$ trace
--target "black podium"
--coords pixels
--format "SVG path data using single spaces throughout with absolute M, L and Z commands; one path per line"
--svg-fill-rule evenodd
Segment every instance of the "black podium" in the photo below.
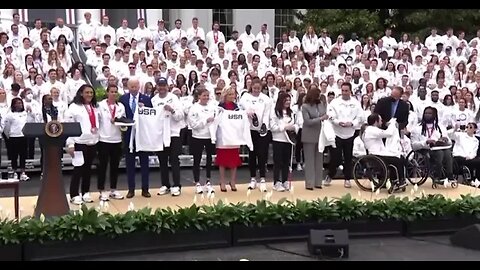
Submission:
M 61 157 L 59 155 L 68 137 L 80 136 L 82 134 L 81 130 L 80 123 L 62 123 L 55 120 L 47 123 L 26 123 L 22 133 L 27 137 L 38 137 L 42 141 L 43 159 L 43 179 L 34 214 L 37 218 L 42 214 L 46 217 L 60 216 L 68 213 L 70 209 L 65 190 L 62 175 Z

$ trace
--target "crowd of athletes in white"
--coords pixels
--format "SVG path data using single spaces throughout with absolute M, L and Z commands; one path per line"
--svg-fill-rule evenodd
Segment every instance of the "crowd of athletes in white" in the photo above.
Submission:
M 50 30 L 43 28 L 40 20 L 35 20 L 35 28 L 28 30 L 19 20 L 18 14 L 14 14 L 12 26 L 3 27 L 0 37 L 0 113 L 6 139 L 23 136 L 21 126 L 40 117 L 42 96 L 51 94 L 61 120 L 68 117 L 69 106 L 79 87 L 85 83 L 85 70 L 82 65 L 92 66 L 96 73 L 96 78 L 103 86 L 116 85 L 120 94 L 128 93 L 128 80 L 133 79 L 140 81 L 140 92 L 152 97 L 156 95 L 156 81 L 165 77 L 171 92 L 177 95 L 184 114 L 184 124 L 188 129 L 188 111 L 193 105 L 193 90 L 204 88 L 209 91 L 209 106 L 217 107 L 219 95 L 225 87 L 236 89 L 238 103 L 241 109 L 248 109 L 247 101 L 263 99 L 265 108 L 271 112 L 263 121 L 269 131 L 277 120 L 274 109 L 279 93 L 283 91 L 290 95 L 292 109 L 295 114 L 294 131 L 302 128 L 302 109 L 297 106 L 299 95 L 317 87 L 330 104 L 334 99 L 348 99 L 341 96 L 341 85 L 346 82 L 352 84 L 352 110 L 362 110 L 359 125 L 353 128 L 358 130 L 373 110 L 376 101 L 389 95 L 393 86 L 401 86 L 404 90 L 403 99 L 412 105 L 406 130 L 407 135 L 421 121 L 424 108 L 431 106 L 438 109 L 441 126 L 465 127 L 469 122 L 480 123 L 480 77 L 478 51 L 480 40 L 480 29 L 475 37 L 467 42 L 464 32 L 455 33 L 448 28 L 442 36 L 434 28 L 425 40 L 404 34 L 397 41 L 389 28 L 381 38 L 366 37 L 362 44 L 354 33 L 349 40 L 343 35 L 329 36 L 326 28 L 317 33 L 312 26 L 298 35 L 294 30 L 282 35 L 279 43 L 273 44 L 273 38 L 268 33 L 266 24 L 260 26 L 260 33 L 252 33 L 250 24 L 241 32 L 234 31 L 228 41 L 216 22 L 210 30 L 198 27 L 198 18 L 192 18 L 191 25 L 185 26 L 181 20 L 176 20 L 171 30 L 166 29 L 163 20 L 159 20 L 157 27 L 147 27 L 143 19 L 138 19 L 138 27 L 130 29 L 127 20 L 122 20 L 120 28 L 115 29 L 109 25 L 109 18 L 104 16 L 99 23 L 93 21 L 90 13 L 85 13 L 85 21 L 77 27 L 78 41 L 87 49 L 87 63 L 72 63 L 70 43 L 74 40 L 73 31 L 66 26 L 61 18 L 57 19 L 57 26 Z M 11 112 L 10 101 L 15 97 L 21 97 L 25 107 L 25 112 Z M 262 94 L 250 94 L 252 81 L 256 76 L 262 80 Z M 252 177 L 250 187 L 266 190 L 265 180 Z M 354 145 L 354 156 L 365 153 L 360 140 L 356 139 Z M 452 154 L 472 158 L 460 150 L 468 147 L 458 147 Z M 296 170 L 302 170 L 304 165 L 300 155 L 296 160 Z M 289 186 L 281 183 L 273 188 L 279 191 L 288 190 Z M 12 84 L 20 84 L 20 91 L 12 91 Z M 21 167 L 21 180 L 29 180 Z M 321 185 L 329 185 L 331 180 L 329 176 Z M 472 141 L 472 147 L 478 149 L 478 141 Z M 271 132 L 283 133 L 284 127 Z M 349 179 L 345 179 L 345 187 L 350 187 Z M 280 137 L 272 134 L 273 139 Z

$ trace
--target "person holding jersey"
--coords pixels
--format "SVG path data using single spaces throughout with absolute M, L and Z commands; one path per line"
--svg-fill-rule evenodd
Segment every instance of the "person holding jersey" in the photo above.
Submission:
M 119 127 L 115 125 L 115 120 L 126 116 L 125 111 L 125 107 L 117 101 L 118 89 L 117 85 L 109 85 L 106 90 L 107 94 L 107 98 L 99 102 L 99 113 L 100 117 L 99 126 L 99 138 L 98 147 L 99 163 L 97 171 L 98 175 L 98 179 L 97 186 L 100 193 L 99 199 L 102 201 L 108 201 L 110 198 L 119 200 L 124 198 L 122 194 L 117 190 L 117 183 L 119 171 L 119 165 L 122 154 L 122 133 Z M 110 168 L 110 192 L 105 191 L 106 174 L 108 165 Z
M 198 194 L 202 194 L 205 189 L 209 195 L 210 194 L 215 191 L 211 183 L 212 156 L 215 152 L 215 146 L 212 142 L 211 128 L 216 116 L 217 110 L 216 106 L 209 102 L 209 91 L 205 89 L 199 89 L 197 93 L 199 98 L 198 102 L 192 105 L 187 116 L 187 120 L 192 129 L 191 152 L 193 156 L 193 173 L 195 184 L 195 192 Z M 204 187 L 200 183 L 200 163 L 202 159 L 202 155 L 204 148 L 206 152 L 206 179 Z
M 163 78 L 159 78 L 156 83 L 158 93 L 152 99 L 152 104 L 154 108 L 163 109 L 169 115 L 170 127 L 170 146 L 164 148 L 164 150 L 157 153 L 158 157 L 161 174 L 161 181 L 162 185 L 157 195 L 164 195 L 169 193 L 173 196 L 178 196 L 181 194 L 180 171 L 180 164 L 179 157 L 182 151 L 182 143 L 180 137 L 180 130 L 185 127 L 184 114 L 182 105 L 176 95 L 168 91 L 167 79 Z M 171 166 L 173 182 L 173 187 L 170 183 L 169 176 L 169 162 Z
M 86 84 L 80 87 L 65 114 L 65 122 L 76 122 L 80 123 L 82 134 L 78 137 L 70 137 L 66 139 L 67 153 L 74 157 L 76 151 L 81 151 L 83 154 L 83 165 L 74 167 L 70 187 L 70 200 L 73 204 L 80 205 L 84 203 L 92 203 L 93 201 L 90 195 L 90 184 L 92 172 L 92 163 L 96 156 L 97 148 L 97 144 L 99 140 L 99 111 L 94 88 L 90 85 Z M 79 194 L 80 180 L 81 182 L 81 189 Z
M 380 115 L 376 113 L 372 113 L 367 119 L 367 126 L 362 136 L 363 141 L 366 149 L 370 155 L 374 155 L 380 158 L 387 166 L 392 165 L 397 168 L 399 179 L 394 180 L 395 189 L 400 189 L 406 186 L 405 175 L 405 160 L 399 147 L 400 143 L 400 137 L 397 125 L 396 118 L 392 118 L 387 124 L 384 124 Z M 399 140 L 394 140 L 394 143 L 388 144 L 382 140 L 388 138 L 396 138 Z M 387 129 L 383 131 L 382 127 L 387 125 Z
M 266 171 L 266 166 L 268 155 L 268 151 L 269 141 L 267 135 L 269 128 L 270 115 L 271 111 L 272 101 L 268 96 L 262 93 L 262 81 L 256 76 L 252 81 L 252 89 L 250 93 L 245 93 L 240 100 L 239 107 L 246 111 L 251 122 L 251 136 L 253 143 L 253 151 L 249 151 L 249 167 L 251 179 L 248 189 L 252 190 L 257 187 L 257 169 L 259 170 L 260 178 L 259 189 L 263 192 L 267 192 L 265 179 Z
M 135 161 L 135 157 L 139 155 L 142 183 L 142 196 L 148 198 L 152 197 L 149 191 L 149 156 L 148 152 L 141 151 L 137 152 L 134 148 L 132 152 L 130 150 L 130 138 L 135 135 L 132 132 L 132 127 L 128 127 L 128 128 L 124 135 L 124 151 L 126 151 L 125 158 L 128 183 L 128 192 L 125 198 L 131 198 L 135 196 L 135 174 L 136 168 Z M 119 100 L 125 108 L 126 116 L 127 119 L 133 120 L 137 107 L 152 107 L 151 99 L 146 95 L 139 93 L 140 83 L 138 79 L 134 78 L 135 79 L 129 79 L 127 83 L 128 93 L 121 96 Z
M 453 169 L 452 142 L 448 136 L 447 129 L 439 122 L 437 109 L 428 105 L 423 112 L 422 118 L 418 126 L 413 129 L 411 135 L 412 148 L 415 150 L 422 149 L 427 149 L 430 151 L 430 155 L 433 172 L 433 181 L 439 184 L 443 184 L 446 176 L 449 182 L 455 181 L 454 178 Z M 445 171 L 445 175 L 443 175 L 443 171 Z
M 14 97 L 11 102 L 10 111 L 6 115 L 4 119 L 4 132 L 11 145 L 11 154 L 10 158 L 11 162 L 11 166 L 15 174 L 15 179 L 19 173 L 20 175 L 18 179 L 22 181 L 26 181 L 30 179 L 25 172 L 25 167 L 27 151 L 27 139 L 24 135 L 22 130 L 27 122 L 32 121 L 29 119 L 35 119 L 32 110 L 25 110 L 22 98 Z M 19 159 L 20 164 L 17 163 Z
M 240 158 L 240 146 L 221 146 L 217 144 L 217 150 L 216 165 L 219 166 L 220 182 L 220 188 L 222 192 L 226 192 L 227 190 L 225 182 L 225 171 L 228 167 L 231 171 L 231 175 L 229 185 L 232 191 L 237 191 L 236 184 L 236 177 L 237 167 L 241 166 L 242 162 Z M 219 108 L 220 107 L 225 110 L 239 110 L 238 106 L 235 102 L 237 95 L 236 89 L 228 87 L 223 89 L 220 98 Z
M 298 132 L 299 128 L 294 114 L 291 109 L 291 99 L 290 95 L 284 92 L 280 92 L 274 109 L 272 112 L 270 121 L 271 125 L 273 150 L 274 168 L 274 185 L 273 189 L 280 192 L 287 191 L 290 189 L 288 179 L 289 169 L 291 165 L 292 151 L 293 145 L 286 133 L 290 131 Z

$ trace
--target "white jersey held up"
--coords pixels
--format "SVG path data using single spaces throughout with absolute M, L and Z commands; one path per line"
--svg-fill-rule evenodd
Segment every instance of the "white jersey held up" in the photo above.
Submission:
M 252 152 L 253 150 L 253 144 L 250 131 L 250 121 L 248 120 L 248 116 L 246 112 L 242 110 L 232 111 L 234 110 L 221 110 L 215 122 L 216 126 L 216 131 L 215 135 L 217 148 L 226 149 L 234 148 L 238 148 L 242 145 L 247 145 Z
M 132 154 L 134 147 L 137 153 L 141 151 L 150 152 L 164 151 L 164 147 L 169 147 L 171 139 L 170 128 L 170 119 L 171 115 L 162 109 L 143 107 L 137 108 L 133 118 L 135 123 L 132 129 L 132 133 L 129 144 L 130 151 Z

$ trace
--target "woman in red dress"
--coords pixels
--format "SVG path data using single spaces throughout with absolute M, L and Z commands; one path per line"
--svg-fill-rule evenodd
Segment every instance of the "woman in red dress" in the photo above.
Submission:
M 231 171 L 231 179 L 229 183 L 232 191 L 237 191 L 235 184 L 236 184 L 236 177 L 237 167 L 241 166 L 242 162 L 240 158 L 240 148 L 237 146 L 233 147 L 228 147 L 217 148 L 216 155 L 216 165 L 219 166 L 220 182 L 220 188 L 222 192 L 227 192 L 225 181 L 225 171 L 228 167 Z M 235 89 L 228 87 L 223 90 L 221 94 L 219 106 L 226 110 L 238 110 L 237 104 L 235 103 L 237 96 Z

